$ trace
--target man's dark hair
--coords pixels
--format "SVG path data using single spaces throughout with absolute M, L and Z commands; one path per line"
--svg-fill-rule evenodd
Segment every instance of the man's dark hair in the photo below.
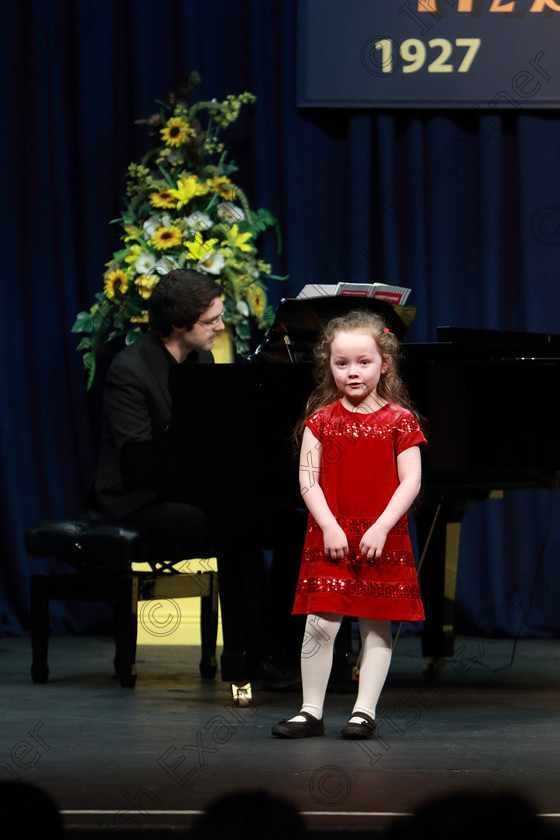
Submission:
M 193 270 L 181 269 L 176 269 L 163 276 L 154 287 L 148 303 L 149 321 L 150 327 L 162 337 L 168 336 L 171 332 L 173 327 L 185 327 L 190 330 L 203 313 L 208 309 L 216 298 L 221 295 L 220 286 L 210 277 Z

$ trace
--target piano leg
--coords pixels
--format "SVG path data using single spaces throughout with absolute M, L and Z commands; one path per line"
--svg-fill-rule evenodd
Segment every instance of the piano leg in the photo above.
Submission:
M 426 499 L 421 511 L 415 516 L 421 554 L 420 577 L 422 595 L 426 616 L 422 637 L 422 655 L 432 657 L 432 663 L 427 670 L 435 675 L 444 666 L 446 658 L 453 656 L 455 639 L 453 617 L 458 564 L 461 524 L 464 516 L 472 500 L 465 497 L 455 498 L 446 496 L 436 499 Z

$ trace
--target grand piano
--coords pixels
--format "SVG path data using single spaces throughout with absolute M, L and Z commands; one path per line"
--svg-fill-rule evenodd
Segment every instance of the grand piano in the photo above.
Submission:
M 435 343 L 403 343 L 402 373 L 414 400 L 427 423 L 428 446 L 423 454 L 423 489 L 414 515 L 418 535 L 421 585 L 426 614 L 422 637 L 422 654 L 431 658 L 434 671 L 454 653 L 453 610 L 462 518 L 471 504 L 515 488 L 551 488 L 560 486 L 560 451 L 555 434 L 543 434 L 528 406 L 533 395 L 557 394 L 560 383 L 560 335 L 439 327 Z M 183 440 L 198 440 L 197 452 L 188 454 L 190 471 L 218 476 L 212 491 L 225 493 L 231 502 L 258 518 L 261 507 L 280 512 L 287 507 L 300 505 L 297 476 L 297 460 L 290 434 L 314 385 L 312 348 L 322 327 L 332 317 L 359 306 L 375 310 L 383 316 L 389 326 L 402 340 L 415 311 L 379 300 L 331 297 L 281 301 L 270 333 L 249 362 L 230 366 L 179 366 L 173 370 L 170 385 L 173 401 L 172 426 Z M 193 393 L 197 394 L 197 412 L 192 411 Z

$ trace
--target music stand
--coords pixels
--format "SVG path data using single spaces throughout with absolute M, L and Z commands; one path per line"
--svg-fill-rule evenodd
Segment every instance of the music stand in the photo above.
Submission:
M 325 326 L 332 318 L 340 316 L 356 309 L 367 309 L 380 315 L 391 330 L 402 341 L 408 326 L 412 321 L 416 312 L 415 307 L 397 306 L 380 299 L 341 295 L 301 299 L 282 299 L 278 307 L 274 322 L 264 341 L 253 355 L 252 360 L 259 361 L 259 357 L 266 357 L 267 361 L 301 362 L 313 360 L 312 349 Z

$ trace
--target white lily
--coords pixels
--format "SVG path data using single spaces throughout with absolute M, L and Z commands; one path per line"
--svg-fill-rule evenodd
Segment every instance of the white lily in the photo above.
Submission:
M 201 212 L 196 212 L 184 218 L 184 220 L 191 231 L 201 231 L 209 229 L 214 224 L 211 218 L 208 214 Z
M 224 202 L 220 202 L 217 206 L 217 216 L 230 224 L 238 223 L 245 220 L 245 214 L 241 207 L 235 205 L 231 202 L 226 201 Z
M 225 259 L 223 255 L 218 252 L 214 252 L 209 254 L 197 262 L 197 269 L 211 274 L 218 275 L 220 274 L 225 264 Z
M 154 267 L 156 263 L 156 256 L 150 253 L 145 253 L 137 260 L 135 264 L 135 268 L 136 272 L 140 275 L 145 274 L 150 274 Z
M 168 255 L 163 255 L 155 264 L 153 268 L 158 274 L 163 275 L 167 274 L 171 270 L 177 269 L 180 267 L 178 262 L 172 257 Z

